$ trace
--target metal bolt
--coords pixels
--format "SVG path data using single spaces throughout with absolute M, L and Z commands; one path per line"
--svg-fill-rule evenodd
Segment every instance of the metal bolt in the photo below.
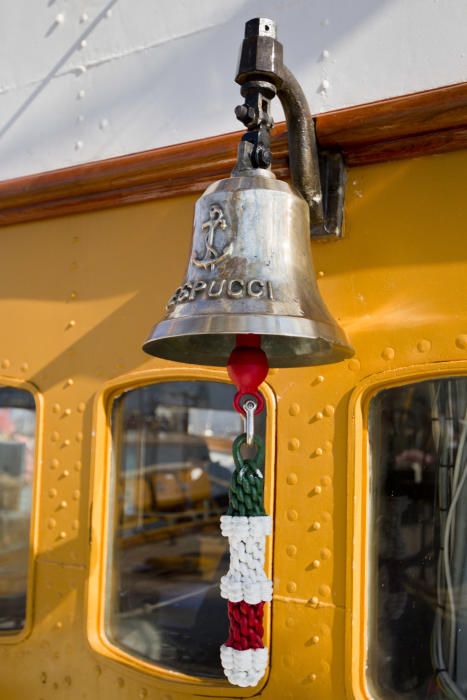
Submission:
M 257 407 L 257 402 L 253 400 L 249 399 L 244 403 L 243 408 L 245 412 L 245 425 L 246 441 L 248 446 L 252 446 L 254 439 L 254 418 Z

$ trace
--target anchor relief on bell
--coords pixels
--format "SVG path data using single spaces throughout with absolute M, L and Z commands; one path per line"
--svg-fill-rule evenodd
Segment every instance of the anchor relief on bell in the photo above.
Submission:
M 209 219 L 202 224 L 202 230 L 206 231 L 205 240 L 205 251 L 202 260 L 193 256 L 192 261 L 194 265 L 201 268 L 213 270 L 215 266 L 227 258 L 232 253 L 233 247 L 232 243 L 227 244 L 220 253 L 214 248 L 216 229 L 219 228 L 223 230 L 227 229 L 227 224 L 221 207 L 217 205 L 212 205 L 209 209 Z
M 188 273 L 188 278 L 182 286 L 178 287 L 167 303 L 166 308 L 168 312 L 178 305 L 204 299 L 209 300 L 227 299 L 236 300 L 245 298 L 256 299 L 266 298 L 270 300 L 274 299 L 272 282 L 268 279 L 246 276 L 238 276 L 238 270 L 246 271 L 250 267 L 242 257 L 242 245 L 238 240 L 234 258 L 234 242 L 238 236 L 238 231 L 234 230 L 224 212 L 228 207 L 236 220 L 235 208 L 227 198 L 224 208 L 218 203 L 210 203 L 201 198 L 196 219 L 192 253 Z

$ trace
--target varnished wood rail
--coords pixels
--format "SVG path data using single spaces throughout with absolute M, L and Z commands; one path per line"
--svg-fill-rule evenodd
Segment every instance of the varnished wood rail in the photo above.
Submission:
M 0 225 L 5 225 L 200 192 L 210 183 L 229 174 L 235 162 L 237 145 L 242 131 L 228 134 L 18 178 L 0 182 Z M 341 151 L 349 167 L 432 154 L 467 148 L 467 82 L 423 92 L 357 106 L 316 116 L 317 140 L 322 148 Z M 279 177 L 288 177 L 288 150 L 285 123 L 275 126 L 273 137 L 274 170 Z

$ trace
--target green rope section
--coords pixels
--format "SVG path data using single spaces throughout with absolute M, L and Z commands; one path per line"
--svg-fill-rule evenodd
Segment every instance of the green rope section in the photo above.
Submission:
M 263 475 L 262 468 L 264 461 L 264 441 L 257 436 L 253 437 L 257 452 L 254 458 L 243 458 L 241 454 L 241 447 L 246 444 L 246 433 L 238 436 L 234 441 L 232 451 L 235 464 L 235 469 L 232 476 L 229 495 L 229 507 L 227 515 L 234 516 L 266 516 L 263 503 Z

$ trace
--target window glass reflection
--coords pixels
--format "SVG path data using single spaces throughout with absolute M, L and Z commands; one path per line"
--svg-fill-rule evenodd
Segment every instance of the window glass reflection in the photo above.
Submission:
M 219 580 L 228 570 L 228 541 L 220 535 L 219 516 L 227 511 L 230 478 L 234 467 L 231 452 L 233 439 L 243 430 L 242 421 L 231 405 L 236 389 L 228 384 L 200 381 L 184 382 L 180 381 L 155 384 L 128 391 L 114 401 L 112 415 L 113 457 L 113 504 L 111 516 L 114 536 L 109 565 L 107 608 L 107 633 L 110 639 L 132 654 L 189 675 L 223 678 L 218 649 L 228 636 L 226 601 L 220 598 Z M 258 421 L 257 432 L 264 434 L 264 415 Z
M 369 588 L 371 606 L 368 655 L 368 677 L 377 697 L 419 700 L 426 698 L 467 698 L 467 378 L 450 378 L 436 381 L 427 381 L 382 391 L 370 404 L 370 424 L 372 519 L 370 557 L 372 565 L 372 575 Z
M 27 391 L 10 387 L 0 387 L 0 631 L 7 632 L 19 630 L 25 625 L 29 550 L 30 517 L 32 504 L 35 438 L 35 403 L 32 395 Z

